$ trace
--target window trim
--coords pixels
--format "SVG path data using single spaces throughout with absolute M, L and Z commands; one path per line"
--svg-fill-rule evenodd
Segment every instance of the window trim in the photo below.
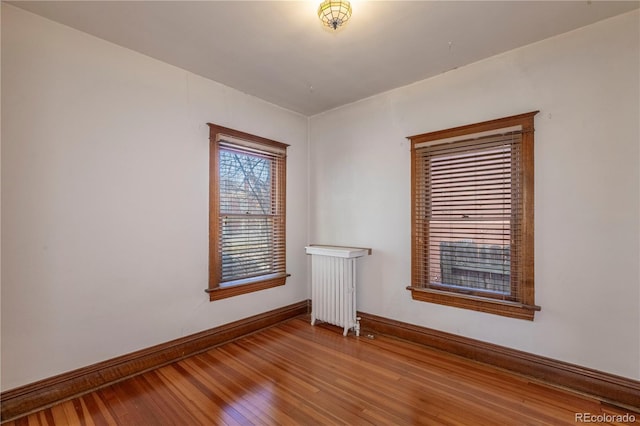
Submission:
M 286 150 L 289 145 L 283 143 L 207 122 L 210 130 L 209 187 L 209 275 L 207 292 L 211 301 L 227 298 L 284 285 L 287 277 L 291 274 L 283 273 L 275 273 L 221 283 L 220 272 L 221 253 L 219 249 L 219 230 L 218 225 L 220 213 L 219 172 L 219 160 L 220 140 L 225 137 L 230 142 L 246 146 L 247 153 L 251 153 L 251 149 L 262 149 L 266 151 L 277 150 L 285 152 L 285 158 L 281 179 L 277 184 L 282 195 L 281 204 L 284 233 L 282 240 L 282 252 L 286 272 Z
M 533 320 L 535 312 L 542 309 L 535 304 L 534 278 L 534 117 L 539 111 L 526 113 L 478 123 L 407 137 L 411 143 L 411 224 L 412 228 L 411 243 L 412 285 L 407 287 L 414 300 L 439 304 L 527 320 Z M 519 283 L 520 300 L 514 301 L 501 300 L 477 295 L 446 291 L 418 286 L 413 281 L 417 270 L 416 266 L 420 260 L 417 255 L 416 210 L 416 156 L 417 146 L 425 144 L 429 142 L 480 134 L 489 134 L 493 131 L 514 126 L 522 126 L 521 159 L 519 166 L 522 174 L 523 183 L 522 244 L 520 248 L 522 253 L 522 279 Z

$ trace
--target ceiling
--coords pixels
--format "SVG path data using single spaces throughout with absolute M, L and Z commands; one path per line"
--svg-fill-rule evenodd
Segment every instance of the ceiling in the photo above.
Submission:
M 309 116 L 454 69 L 476 61 L 638 8 L 639 1 L 407 1 L 353 1 L 353 14 L 350 21 L 336 32 L 322 26 L 315 14 L 319 1 L 18 1 L 11 4 L 221 83 L 280 106 Z

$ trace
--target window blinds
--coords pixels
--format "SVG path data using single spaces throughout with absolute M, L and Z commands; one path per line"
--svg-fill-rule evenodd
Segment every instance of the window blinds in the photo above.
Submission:
M 522 237 L 522 175 L 519 169 L 522 141 L 521 125 L 482 133 L 419 143 L 414 146 L 414 248 L 413 285 L 422 287 L 508 300 L 519 300 L 517 283 L 521 276 L 519 247 Z
M 285 159 L 286 150 L 221 135 L 218 140 L 219 206 L 217 225 L 219 259 L 218 278 L 221 283 L 274 274 L 285 275 L 285 183 L 286 176 Z

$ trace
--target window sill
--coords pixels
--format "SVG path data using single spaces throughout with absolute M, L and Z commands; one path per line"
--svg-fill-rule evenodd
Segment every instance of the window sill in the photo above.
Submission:
M 252 278 L 223 283 L 214 288 L 209 288 L 205 290 L 209 295 L 211 301 L 223 299 L 275 287 L 280 286 L 285 284 L 286 278 L 290 276 L 290 274 L 273 274 Z
M 451 293 L 432 289 L 408 286 L 406 289 L 411 291 L 412 299 L 420 301 L 433 303 L 466 309 L 526 320 L 533 321 L 535 312 L 542 309 L 538 306 L 525 305 L 521 303 L 487 298 L 477 296 Z

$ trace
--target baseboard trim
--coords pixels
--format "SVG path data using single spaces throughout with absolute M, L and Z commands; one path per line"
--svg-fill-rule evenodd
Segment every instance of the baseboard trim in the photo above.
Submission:
M 444 351 L 540 380 L 553 385 L 559 386 L 593 396 L 603 401 L 640 412 L 640 382 L 631 379 L 568 363 L 456 335 L 410 324 L 361 312 L 358 312 L 363 330 L 391 336 Z
M 45 379 L 0 393 L 0 421 L 5 422 L 45 408 L 59 402 L 70 399 L 123 380 L 141 373 L 179 360 L 241 337 L 309 312 L 309 301 L 305 300 L 300 302 L 184 337 L 138 351 Z

